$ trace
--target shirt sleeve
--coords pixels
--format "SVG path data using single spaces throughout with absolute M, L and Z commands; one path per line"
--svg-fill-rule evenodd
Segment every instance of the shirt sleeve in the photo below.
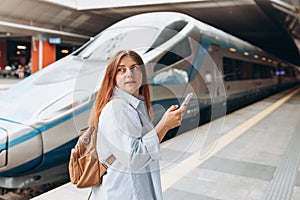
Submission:
M 122 163 L 126 167 L 134 171 L 142 169 L 148 165 L 154 160 L 160 159 L 160 149 L 159 140 L 157 134 L 153 128 L 143 136 L 143 129 L 142 125 L 137 123 L 136 120 L 139 117 L 137 112 L 129 105 L 125 102 L 121 100 L 113 100 L 107 104 L 100 115 L 99 124 L 98 131 L 99 129 L 99 134 L 103 134 L 104 137 L 100 137 L 106 141 L 100 141 L 106 145 L 114 155 L 118 161 Z

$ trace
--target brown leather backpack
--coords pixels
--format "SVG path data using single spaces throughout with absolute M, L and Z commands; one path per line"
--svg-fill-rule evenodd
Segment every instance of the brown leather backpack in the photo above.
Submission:
M 97 133 L 94 127 L 88 127 L 80 131 L 81 136 L 75 146 L 71 151 L 70 159 L 69 164 L 69 169 L 70 181 L 74 184 L 79 188 L 84 188 L 96 186 L 102 184 L 102 177 L 106 172 L 107 166 L 101 163 L 100 163 L 97 152 L 96 147 Z M 112 154 L 106 161 L 109 165 L 116 159 Z

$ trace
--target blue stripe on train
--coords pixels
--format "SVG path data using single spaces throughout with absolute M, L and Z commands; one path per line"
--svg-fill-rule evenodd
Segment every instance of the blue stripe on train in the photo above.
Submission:
M 8 148 L 14 147 L 15 146 L 36 136 L 40 134 L 43 132 L 48 130 L 68 120 L 73 118 L 73 117 L 78 115 L 92 108 L 93 104 L 93 102 L 91 102 L 91 103 L 77 111 L 68 115 L 65 117 L 60 119 L 55 122 L 39 127 L 38 130 L 33 130 L 30 132 L 9 142 L 8 144 Z M 7 145 L 5 144 L 0 144 L 0 147 L 5 146 Z
M 19 166 L 4 172 L 0 173 L 0 176 L 5 177 L 23 175 L 35 173 L 54 167 L 62 164 L 69 160 L 70 154 L 70 149 L 75 146 L 76 142 L 77 142 L 78 138 L 76 138 L 64 144 L 45 154 L 43 154 L 43 157 L 39 157 L 32 160 Z M 33 169 L 32 171 L 32 167 L 36 167 Z
M 58 165 L 64 163 L 69 160 L 69 156 L 70 150 L 75 144 L 77 140 L 77 137 L 71 141 L 43 155 L 43 159 L 39 157 L 21 165 L 14 168 L 10 170 L 0 173 L 0 176 L 15 176 L 21 173 L 24 174 L 25 171 L 27 175 L 28 174 L 32 173 L 31 169 L 34 168 L 33 172 L 41 171 L 45 169 L 53 167 Z M 8 143 L 8 148 L 13 147 L 30 139 L 42 133 L 38 130 L 41 130 L 43 132 L 68 120 L 88 110 L 94 105 L 92 101 L 90 104 L 75 112 L 53 123 L 45 125 L 41 127 L 37 130 L 34 130 L 20 137 L 13 140 Z M 0 147 L 5 147 L 6 149 L 6 144 L 0 144 Z

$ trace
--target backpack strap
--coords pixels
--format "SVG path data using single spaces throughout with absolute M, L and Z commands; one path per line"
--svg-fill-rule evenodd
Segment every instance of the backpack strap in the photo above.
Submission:
M 107 164 L 110 165 L 116 160 L 116 158 L 112 153 L 105 161 L 105 163 L 101 163 L 107 168 L 108 168 Z M 88 127 L 90 126 L 86 127 L 80 130 L 80 135 L 81 135 L 87 130 L 90 128 L 91 134 L 97 134 L 95 131 L 95 127 L 93 126 Z

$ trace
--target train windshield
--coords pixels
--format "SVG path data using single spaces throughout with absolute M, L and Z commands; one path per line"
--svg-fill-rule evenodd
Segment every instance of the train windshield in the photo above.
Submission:
M 152 27 L 121 27 L 117 28 L 111 28 L 104 31 L 99 35 L 95 39 L 82 49 L 78 53 L 74 54 L 83 59 L 96 60 L 101 61 L 105 61 L 109 60 L 112 55 L 119 50 L 130 49 L 137 51 L 140 54 L 144 54 L 151 46 L 153 42 L 159 33 L 159 29 Z

